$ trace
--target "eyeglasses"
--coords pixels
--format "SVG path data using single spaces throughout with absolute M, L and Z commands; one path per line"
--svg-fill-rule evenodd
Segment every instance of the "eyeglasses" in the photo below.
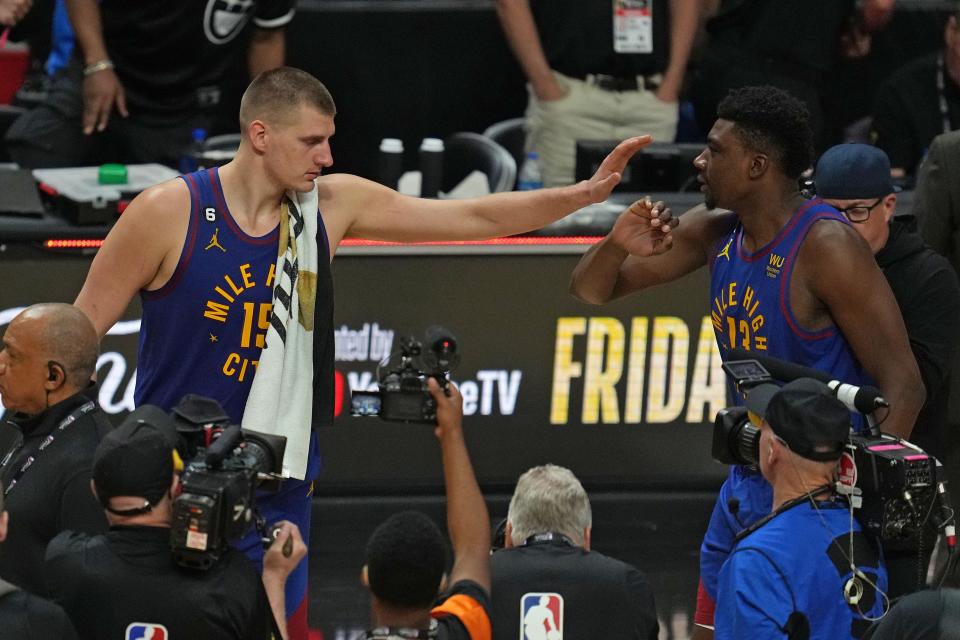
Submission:
M 838 208 L 838 211 L 843 214 L 851 223 L 861 223 L 866 222 L 869 218 L 872 210 L 880 204 L 883 200 L 883 197 L 877 199 L 873 204 L 868 206 L 864 205 L 859 205 L 853 206 L 843 209 Z

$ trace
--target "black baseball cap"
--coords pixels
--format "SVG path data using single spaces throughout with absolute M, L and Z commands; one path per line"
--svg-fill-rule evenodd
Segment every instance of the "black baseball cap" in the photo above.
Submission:
M 775 434 L 785 442 L 792 451 L 805 458 L 817 461 L 830 461 L 839 459 L 851 428 L 850 412 L 832 393 L 824 383 L 810 378 L 800 378 L 781 387 L 773 384 L 760 385 L 751 390 L 746 397 L 746 408 L 766 419 Z
M 860 143 L 845 143 L 836 145 L 825 151 L 816 164 L 814 180 L 817 195 L 821 198 L 833 200 L 851 200 L 879 198 L 901 190 L 893 185 L 889 158 L 884 151 L 871 145 Z
M 168 492 L 174 470 L 173 453 L 176 441 L 176 432 L 172 419 L 157 406 L 144 405 L 131 412 L 117 428 L 107 434 L 99 444 L 94 454 L 92 474 L 98 497 L 105 509 L 118 515 L 138 515 L 150 511 Z M 109 505 L 109 499 L 117 496 L 143 497 L 146 502 L 142 507 L 125 510 L 114 510 Z

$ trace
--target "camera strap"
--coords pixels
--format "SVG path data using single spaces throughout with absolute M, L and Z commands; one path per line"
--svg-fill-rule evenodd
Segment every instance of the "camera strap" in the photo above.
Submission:
M 72 412 L 58 424 L 56 428 L 44 439 L 33 454 L 28 457 L 24 463 L 12 477 L 4 489 L 4 496 L 8 495 L 43 452 L 49 448 L 58 436 L 77 420 L 95 409 L 96 405 L 93 401 L 88 401 Z M 0 470 L 4 469 L 9 463 L 14 455 L 22 446 L 22 442 L 13 447 L 0 462 Z
M 809 491 L 786 502 L 769 514 L 758 520 L 748 527 L 740 531 L 735 537 L 735 543 L 737 543 L 765 525 L 774 518 L 784 512 L 812 499 L 816 496 L 829 492 L 833 490 L 833 484 L 826 484 Z
M 365 632 L 364 639 L 367 640 L 432 640 L 438 637 L 439 628 L 437 620 L 431 618 L 428 629 L 397 628 L 389 627 L 379 627 Z

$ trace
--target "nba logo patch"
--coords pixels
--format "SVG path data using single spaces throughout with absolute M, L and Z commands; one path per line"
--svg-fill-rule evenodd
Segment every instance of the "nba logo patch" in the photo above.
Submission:
M 124 638 L 126 640 L 169 640 L 169 633 L 164 625 L 148 623 L 135 622 L 128 625 Z
M 563 597 L 556 593 L 528 593 L 521 596 L 520 609 L 520 640 L 563 640 Z

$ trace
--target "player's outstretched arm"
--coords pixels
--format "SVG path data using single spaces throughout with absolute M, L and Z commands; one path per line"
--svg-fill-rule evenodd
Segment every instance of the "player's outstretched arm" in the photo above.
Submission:
M 618 183 L 629 159 L 652 140 L 650 136 L 640 136 L 623 141 L 611 152 L 591 178 L 569 186 L 520 192 L 499 193 L 477 198 L 457 200 L 433 200 L 407 197 L 380 185 L 353 176 L 333 175 L 319 179 L 321 209 L 327 218 L 337 218 L 344 227 L 343 235 L 370 239 L 403 242 L 475 240 L 512 235 L 538 229 L 590 204 L 604 201 Z

